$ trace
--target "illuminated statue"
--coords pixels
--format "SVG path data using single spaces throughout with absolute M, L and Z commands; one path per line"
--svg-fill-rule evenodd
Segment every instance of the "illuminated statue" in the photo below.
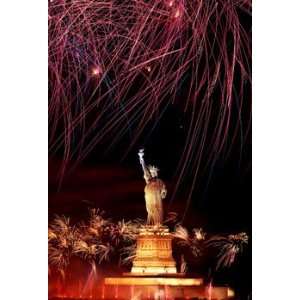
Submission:
M 166 196 L 167 192 L 166 187 L 163 181 L 158 178 L 158 168 L 151 166 L 146 166 L 143 156 L 144 156 L 144 151 L 143 149 L 138 152 L 139 157 L 143 170 L 144 174 L 144 178 L 146 182 L 145 190 L 145 194 L 146 208 L 148 214 L 147 221 L 148 225 L 158 225 L 162 224 L 163 218 L 163 206 L 162 201 Z

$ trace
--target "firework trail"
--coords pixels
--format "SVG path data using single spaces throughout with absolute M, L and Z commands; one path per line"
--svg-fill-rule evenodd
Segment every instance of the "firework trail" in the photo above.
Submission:
M 208 300 L 212 300 L 212 290 L 213 286 L 212 288 L 212 282 L 210 282 L 208 286 Z
M 181 255 L 180 260 L 180 272 L 181 274 L 185 274 L 187 271 L 187 264 L 185 260 L 184 255 Z
M 187 127 L 186 142 L 182 149 L 182 157 L 178 163 L 177 182 L 179 183 L 189 168 L 194 174 L 193 189 L 203 158 L 204 150 L 210 153 L 206 163 L 217 157 L 224 148 L 231 128 L 232 134 L 231 142 L 249 126 L 250 115 L 246 117 L 246 124 L 232 124 L 232 114 L 237 112 L 239 121 L 249 103 L 244 104 L 244 88 L 251 83 L 251 34 L 242 20 L 251 16 L 251 0 L 121 0 L 51 0 L 49 4 L 48 20 L 49 36 L 49 103 L 50 153 L 63 149 L 65 165 L 70 161 L 84 159 L 100 141 L 113 146 L 130 130 L 132 137 L 132 142 L 129 146 L 128 152 L 148 125 L 155 123 L 168 105 L 175 105 L 188 115 L 189 123 Z
M 166 216 L 165 221 L 164 219 L 163 224 L 168 225 L 168 224 L 171 225 L 178 223 L 178 214 L 175 212 L 165 212 L 167 213 Z
M 89 244 L 85 241 L 80 239 L 76 241 L 74 245 L 73 253 L 82 256 L 85 260 L 89 261 L 94 262 L 95 259 L 97 255 L 100 251 L 99 246 L 101 245 L 93 244 Z
M 203 230 L 202 228 L 194 228 L 193 231 L 195 240 L 198 241 L 202 241 L 206 238 L 206 234 Z
M 218 260 L 217 262 L 216 269 L 218 269 L 221 267 L 229 267 L 235 262 L 237 255 L 242 253 L 243 251 L 244 246 L 248 244 L 248 235 L 243 232 L 238 234 L 232 235 L 227 236 L 229 237 L 219 236 L 214 236 L 208 240 L 206 244 L 208 247 L 212 247 L 218 249 L 219 252 L 217 256 Z
M 121 250 L 120 257 L 121 255 L 121 264 L 126 265 L 131 264 L 134 259 L 135 259 L 136 255 L 136 246 L 137 248 L 136 242 L 135 242 L 131 244 L 131 245 L 123 247 Z
M 125 222 L 123 219 L 122 221 L 117 223 L 116 229 L 117 235 L 119 238 L 117 240 L 120 244 L 119 243 L 120 260 L 121 264 L 126 265 L 130 264 L 132 262 L 136 255 L 136 242 L 140 229 L 143 224 L 145 224 L 145 221 L 138 219 L 137 220 Z
M 89 213 L 90 217 L 89 218 L 88 225 L 86 228 L 86 230 L 87 234 L 94 235 L 98 237 L 102 235 L 105 230 L 106 226 L 107 226 L 110 224 L 110 220 L 108 220 L 104 219 L 103 214 L 105 214 L 98 209 L 89 209 Z
M 135 241 L 139 232 L 139 229 L 142 223 L 138 220 L 125 222 L 123 219 L 122 221 L 120 221 L 116 224 L 112 224 L 110 232 L 111 238 L 111 240 L 115 242 L 116 245 L 119 245 L 121 242 L 124 243 Z
M 75 244 L 73 252 L 75 255 L 79 255 L 83 259 L 91 264 L 91 269 L 83 286 L 81 292 L 80 290 L 80 295 L 85 295 L 86 292 L 92 290 L 92 288 L 96 282 L 97 278 L 97 269 L 96 264 L 97 254 L 99 254 L 99 246 L 95 244 L 89 245 L 86 242 L 82 240 L 78 240 Z
M 202 228 L 194 228 L 193 231 L 193 235 L 190 235 L 187 229 L 181 225 L 180 224 L 175 227 L 175 230 L 173 234 L 172 234 L 175 240 L 176 244 L 180 247 L 185 247 L 191 250 L 191 252 L 193 256 L 198 257 L 202 254 L 203 250 L 204 243 L 203 243 L 206 237 L 206 233 L 204 232 Z
M 84 285 L 80 294 L 83 295 L 85 295 L 86 292 L 92 290 L 92 288 L 96 282 L 97 278 L 97 272 L 96 263 L 93 261 L 91 265 L 91 270 Z
M 49 248 L 48 246 L 49 263 L 57 268 L 57 269 L 61 274 L 64 279 L 65 276 L 65 268 L 69 265 L 71 256 L 78 236 L 78 232 L 76 228 L 70 225 L 70 219 L 63 216 L 62 217 L 56 216 L 54 220 L 50 226 L 48 230 L 48 238 Z
M 187 229 L 181 225 L 177 225 L 173 234 L 173 237 L 178 240 L 178 243 L 182 245 L 190 245 L 191 241 L 189 234 Z

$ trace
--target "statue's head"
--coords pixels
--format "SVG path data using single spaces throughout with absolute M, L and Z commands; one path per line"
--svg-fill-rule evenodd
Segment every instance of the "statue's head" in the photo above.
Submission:
M 156 167 L 154 166 L 150 166 L 148 167 L 150 172 L 150 173 L 152 177 L 157 177 L 158 175 L 158 171 L 160 170 Z

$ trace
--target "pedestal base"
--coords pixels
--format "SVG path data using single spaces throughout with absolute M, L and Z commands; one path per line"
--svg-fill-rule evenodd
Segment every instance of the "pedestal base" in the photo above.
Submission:
M 130 273 L 137 274 L 150 274 L 154 275 L 165 274 L 176 274 L 176 264 L 173 258 L 172 253 L 172 237 L 169 232 L 169 228 L 162 226 L 144 226 L 141 230 L 137 242 L 136 258 L 134 259 L 132 268 Z
M 146 276 L 131 276 L 126 274 L 122 277 L 113 277 L 105 279 L 105 294 L 103 294 L 103 299 L 120 299 L 125 300 L 129 299 L 142 300 L 146 299 L 149 300 L 156 300 L 158 299 L 163 300 L 186 299 L 201 299 L 218 300 L 233 299 L 234 295 L 234 291 L 227 287 L 212 287 L 204 286 L 202 278 L 185 277 L 179 274 L 174 276 L 168 275 L 153 277 L 145 275 Z

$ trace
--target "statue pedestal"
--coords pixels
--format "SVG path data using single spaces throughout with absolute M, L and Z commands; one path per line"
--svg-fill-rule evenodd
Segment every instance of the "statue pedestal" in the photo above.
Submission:
M 141 275 L 146 274 L 150 275 L 167 274 L 176 274 L 176 264 L 173 258 L 172 253 L 172 237 L 169 232 L 168 228 L 164 226 L 144 226 L 141 230 L 139 236 L 137 240 L 137 244 L 136 257 L 133 262 L 133 265 L 131 270 L 131 274 Z
M 217 287 L 209 288 L 203 284 L 202 278 L 186 276 L 186 274 L 177 273 L 175 261 L 172 256 L 172 244 L 171 246 L 172 237 L 167 227 L 161 226 L 157 227 L 153 226 L 144 226 L 141 230 L 137 240 L 137 245 L 136 258 L 134 259 L 132 268 L 130 273 L 126 273 L 119 277 L 111 277 L 105 278 L 102 294 L 102 299 L 134 299 L 141 300 L 145 299 L 154 300 L 160 299 L 164 300 L 177 299 L 186 299 L 195 298 L 221 300 L 230 299 L 234 296 L 234 292 L 227 287 Z

